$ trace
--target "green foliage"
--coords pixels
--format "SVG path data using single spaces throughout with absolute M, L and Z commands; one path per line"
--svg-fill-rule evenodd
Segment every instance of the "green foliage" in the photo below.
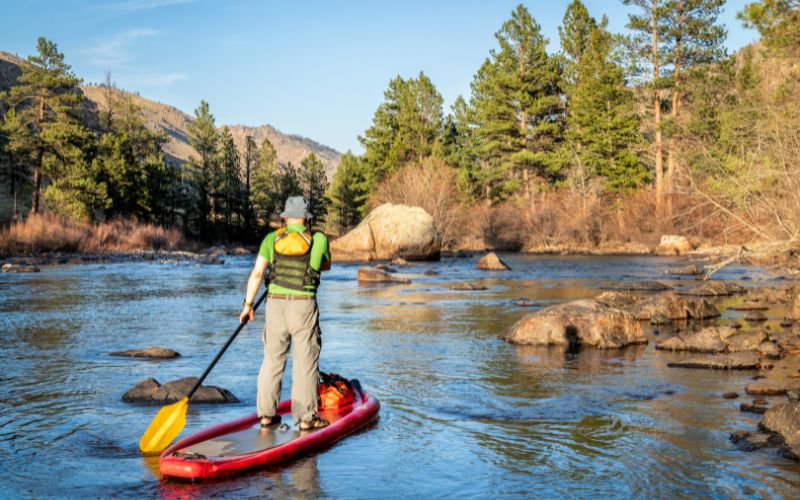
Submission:
M 443 125 L 442 108 L 442 98 L 431 81 L 424 73 L 420 72 L 418 78 L 406 80 L 399 76 L 389 82 L 389 86 L 384 94 L 385 99 L 375 112 L 372 125 L 359 140 L 365 149 L 363 160 L 365 164 L 365 187 L 369 190 L 374 189 L 378 182 L 395 171 L 406 163 L 433 154 L 441 154 L 440 139 Z
M 21 74 L 16 85 L 4 96 L 4 100 L 14 109 L 14 113 L 8 113 L 3 121 L 4 132 L 9 136 L 9 150 L 33 172 L 31 212 L 36 213 L 39 209 L 39 197 L 43 176 L 48 175 L 54 182 L 49 188 L 51 200 L 69 197 L 69 193 L 57 194 L 57 190 L 80 184 L 83 177 L 87 183 L 93 183 L 92 174 L 82 152 L 89 149 L 91 138 L 80 117 L 81 92 L 79 87 L 80 81 L 72 72 L 54 43 L 43 38 L 38 38 L 37 55 L 28 57 L 21 65 Z M 90 216 L 96 206 L 78 208 L 69 208 L 68 212 Z M 65 207 L 65 203 L 58 203 L 57 209 Z M 100 200 L 98 205 L 104 205 L 104 201 Z
M 786 49 L 796 57 L 797 51 L 800 47 L 800 0 L 761 0 L 746 5 L 743 11 L 737 16 L 744 21 L 746 26 L 757 29 L 761 34 L 765 43 L 770 47 Z
M 576 171 L 582 180 L 596 176 L 603 176 L 609 189 L 616 191 L 632 189 L 644 183 L 648 178 L 647 170 L 639 159 L 638 149 L 642 140 L 639 132 L 640 122 L 635 110 L 635 101 L 631 90 L 627 88 L 622 69 L 611 60 L 612 46 L 612 35 L 605 30 L 605 18 L 599 27 L 594 28 L 584 53 L 574 93 L 570 99 L 570 114 L 568 120 L 567 136 L 570 154 Z
M 218 160 L 219 168 L 215 182 L 215 195 L 218 217 L 223 221 L 225 240 L 230 241 L 237 236 L 237 228 L 242 226 L 243 222 L 241 215 L 243 210 L 242 195 L 242 189 L 240 177 L 240 160 L 239 153 L 229 129 L 225 126 L 220 135 L 220 148 Z
M 265 228 L 269 227 L 269 223 L 272 216 L 277 210 L 281 202 L 278 198 L 279 194 L 279 176 L 276 152 L 269 139 L 265 138 L 256 154 L 251 174 L 251 193 L 250 198 L 257 223 L 260 227 Z
M 572 0 L 568 7 L 564 16 L 562 25 L 559 30 L 562 51 L 564 58 L 564 63 L 563 67 L 564 77 L 568 87 L 577 84 L 579 66 L 581 66 L 583 54 L 587 47 L 593 30 L 597 24 L 594 18 L 592 18 L 581 0 Z
M 325 222 L 330 201 L 325 195 L 329 185 L 323 163 L 315 154 L 309 153 L 301 162 L 301 167 L 298 175 L 303 191 L 303 195 L 308 203 L 309 211 L 311 218 L 313 224 L 319 227 Z
M 190 217 L 190 223 L 198 232 L 201 239 L 208 241 L 212 240 L 213 222 L 217 211 L 215 194 L 216 182 L 219 177 L 219 164 L 217 155 L 219 146 L 219 133 L 215 125 L 215 118 L 210 112 L 208 102 L 202 101 L 200 105 L 195 111 L 195 119 L 187 125 L 190 143 L 198 153 L 199 157 L 192 156 L 185 168 L 197 192 L 196 201 L 189 209 Z
M 330 221 L 339 233 L 344 233 L 356 225 L 364 215 L 367 199 L 369 193 L 363 188 L 364 184 L 363 163 L 349 151 L 342 156 L 326 195 L 330 199 L 331 207 L 329 214 L 333 217 Z
M 480 165 L 474 171 L 475 184 L 482 186 L 486 197 L 495 200 L 507 198 L 520 186 L 521 180 L 530 174 L 552 181 L 562 177 L 563 159 L 558 153 L 562 142 L 563 122 L 563 110 L 560 85 L 561 77 L 557 58 L 549 56 L 546 51 L 547 40 L 542 36 L 540 28 L 524 6 L 519 5 L 496 35 L 500 48 L 493 50 L 473 79 L 469 113 L 470 135 L 474 144 L 474 154 Z

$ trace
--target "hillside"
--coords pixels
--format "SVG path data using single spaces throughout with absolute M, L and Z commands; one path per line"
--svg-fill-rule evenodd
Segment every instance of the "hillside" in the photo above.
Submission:
M 285 164 L 289 162 L 298 165 L 305 156 L 312 152 L 321 158 L 330 179 L 339 161 L 341 154 L 335 150 L 307 138 L 284 133 L 267 124 L 255 127 L 240 125 L 233 125 L 229 127 L 240 151 L 243 146 L 246 134 L 252 135 L 259 145 L 266 136 L 271 141 L 277 152 L 278 161 Z M 172 106 L 147 99 L 138 95 L 123 91 L 126 95 L 130 95 L 138 106 L 142 108 L 146 122 L 151 129 L 164 131 L 170 139 L 165 146 L 165 153 L 170 157 L 180 162 L 186 161 L 194 152 L 187 135 L 186 126 L 193 120 L 190 115 Z M 19 66 L 20 58 L 9 53 L 0 51 L 0 90 L 7 90 L 13 83 L 19 74 Z M 82 90 L 88 100 L 101 106 L 102 100 L 101 88 L 96 86 L 83 86 Z

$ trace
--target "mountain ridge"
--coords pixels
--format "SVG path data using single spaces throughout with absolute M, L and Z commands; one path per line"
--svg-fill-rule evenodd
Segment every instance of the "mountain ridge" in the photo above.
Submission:
M 220 124 L 218 130 L 228 127 L 241 154 L 243 150 L 246 135 L 252 135 L 258 146 L 267 137 L 276 149 L 278 163 L 284 164 L 290 163 L 297 165 L 310 153 L 317 155 L 322 162 L 329 179 L 333 176 L 342 154 L 333 148 L 297 134 L 288 134 L 269 124 L 255 126 L 239 124 L 228 125 Z M 146 125 L 152 130 L 164 132 L 169 138 L 163 149 L 167 159 L 177 163 L 183 163 L 196 153 L 189 141 L 187 126 L 194 118 L 189 114 L 172 105 L 148 99 L 134 92 L 118 89 L 121 94 L 131 97 L 142 110 Z M 13 85 L 20 73 L 19 66 L 23 59 L 11 53 L 0 51 L 0 91 L 7 90 Z M 91 104 L 100 107 L 103 101 L 102 87 L 97 85 L 82 85 L 81 89 L 85 97 Z

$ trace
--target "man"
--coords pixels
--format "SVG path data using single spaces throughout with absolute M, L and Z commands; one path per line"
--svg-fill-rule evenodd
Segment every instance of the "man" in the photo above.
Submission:
M 292 343 L 292 387 L 291 391 L 292 415 L 299 422 L 300 430 L 311 430 L 327 426 L 328 422 L 317 415 L 319 371 L 318 366 L 321 344 L 321 335 L 316 294 L 321 272 L 330 270 L 330 253 L 326 236 L 319 232 L 311 234 L 305 222 L 308 217 L 306 200 L 299 196 L 287 198 L 281 217 L 285 226 L 268 234 L 262 242 L 255 264 L 248 281 L 240 323 L 254 320 L 253 303 L 264 274 L 269 266 L 269 282 L 264 335 L 264 357 L 258 378 L 257 410 L 262 428 L 278 426 L 282 419 L 276 414 L 282 379 L 290 346 Z

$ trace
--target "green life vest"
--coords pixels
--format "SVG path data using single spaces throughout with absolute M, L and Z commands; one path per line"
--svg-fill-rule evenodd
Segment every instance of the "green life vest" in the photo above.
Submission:
M 320 282 L 321 273 L 311 267 L 310 262 L 311 251 L 313 244 L 313 235 L 309 232 L 301 232 L 281 228 L 276 233 L 273 243 L 272 253 L 273 257 L 270 268 L 269 277 L 270 283 L 288 289 L 303 292 L 315 292 Z

